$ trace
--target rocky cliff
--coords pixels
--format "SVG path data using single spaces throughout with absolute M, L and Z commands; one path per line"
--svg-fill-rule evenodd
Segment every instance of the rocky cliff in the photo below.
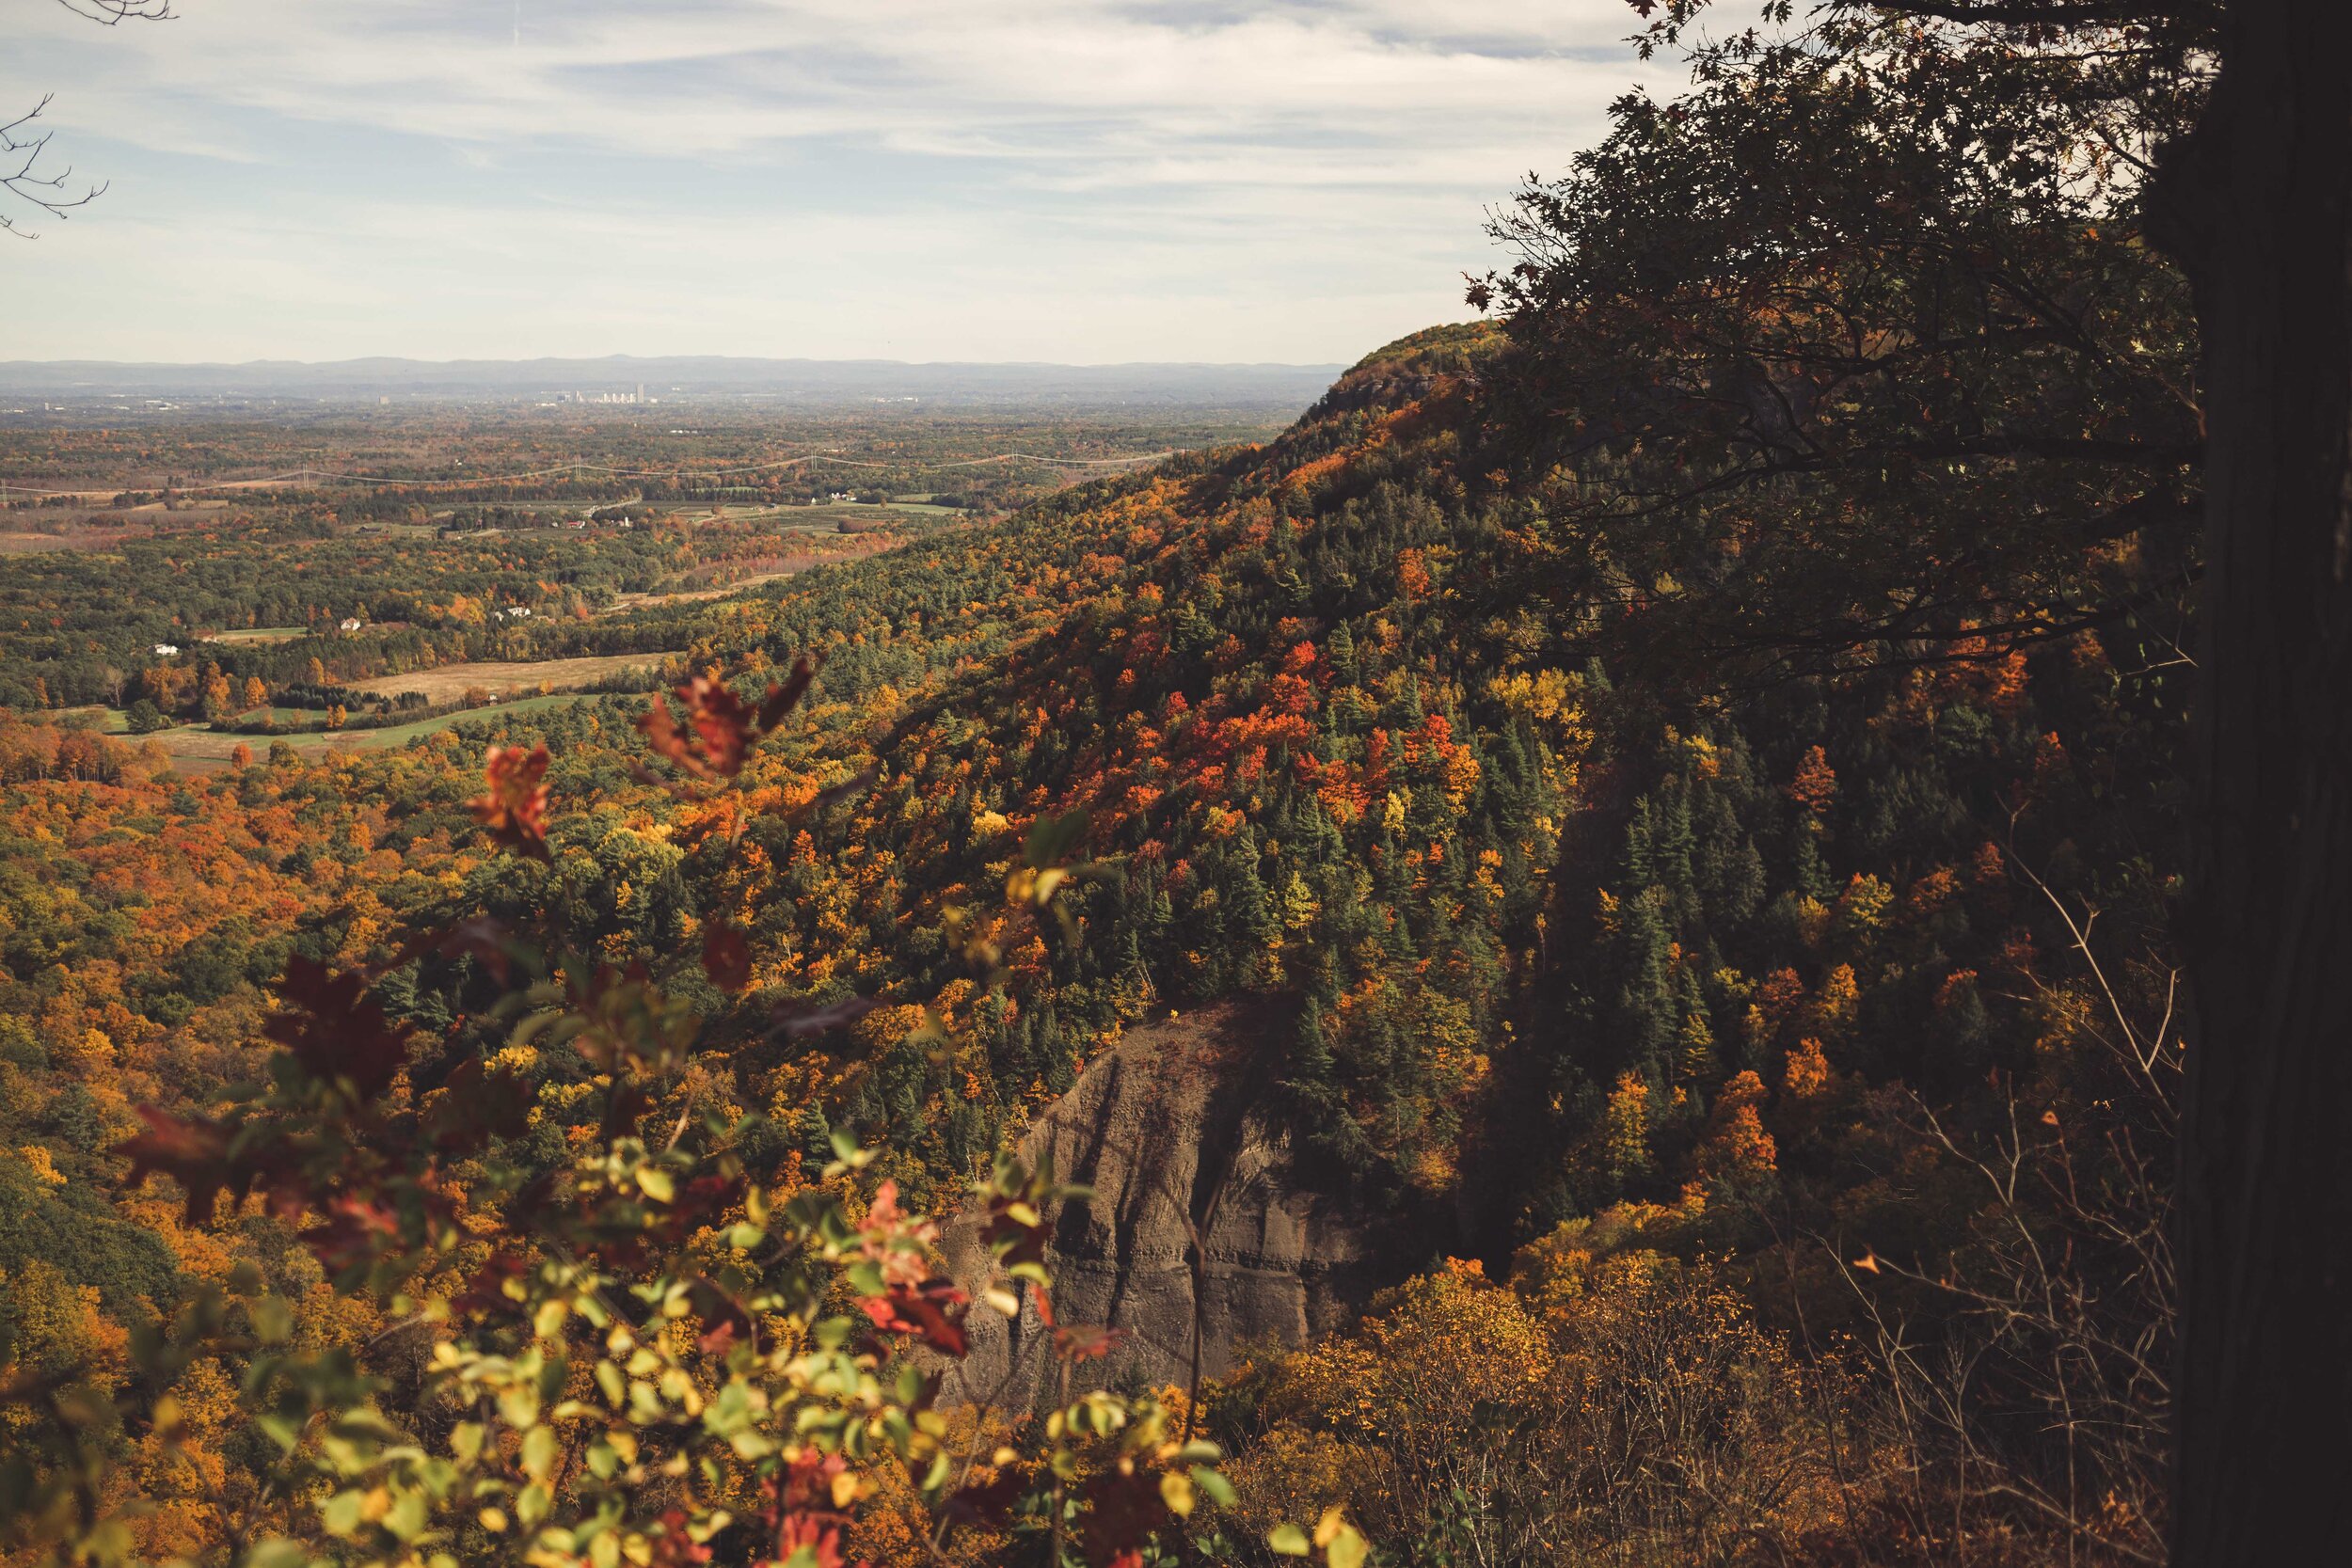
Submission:
M 1083 1368 L 1084 1380 L 1098 1386 L 1135 1373 L 1156 1383 L 1186 1384 L 1197 1354 L 1202 1376 L 1226 1373 L 1245 1344 L 1295 1344 L 1333 1327 L 1420 1259 L 1409 1226 L 1357 1211 L 1307 1177 L 1273 1102 L 1263 1066 L 1279 1054 L 1266 1036 L 1278 1023 L 1253 1009 L 1222 1006 L 1135 1027 L 1033 1125 L 1022 1148 L 1027 1161 L 1051 1160 L 1057 1176 L 1095 1190 L 1051 1217 L 1056 1314 L 1061 1322 L 1108 1325 L 1120 1336 L 1110 1357 Z M 946 1398 L 1021 1406 L 1034 1402 L 1048 1373 L 1047 1332 L 1032 1308 L 1015 1323 L 979 1307 L 971 1315 L 972 1353 L 949 1376 Z M 966 1212 L 942 1237 L 950 1270 L 969 1282 L 982 1270 L 977 1213 Z

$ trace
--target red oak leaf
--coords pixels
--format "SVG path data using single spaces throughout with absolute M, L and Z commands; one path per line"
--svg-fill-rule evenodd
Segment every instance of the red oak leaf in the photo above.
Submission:
M 751 963 L 748 942 L 743 932 L 732 925 L 714 920 L 705 926 L 702 962 L 706 974 L 715 985 L 729 992 L 740 990 L 750 980 Z
M 1122 1568 L 1140 1561 L 1139 1546 L 1169 1519 L 1156 1472 L 1139 1464 L 1124 1474 L 1115 1469 L 1104 1471 L 1087 1483 L 1085 1491 L 1089 1505 L 1081 1527 L 1081 1543 L 1086 1561 L 1093 1568 Z
M 371 995 L 366 975 L 357 973 L 334 974 L 300 954 L 291 958 L 277 989 L 288 1006 L 266 1022 L 263 1033 L 285 1047 L 313 1079 L 345 1079 L 361 1101 L 372 1100 L 388 1087 L 405 1062 L 411 1025 L 391 1025 L 379 1003 Z
M 428 1109 L 427 1122 L 434 1146 L 449 1152 L 462 1152 L 478 1148 L 493 1137 L 513 1138 L 527 1131 L 533 1091 L 520 1078 L 507 1072 L 488 1073 L 479 1057 L 469 1056 L 451 1072 Z
M 485 755 L 486 794 L 469 802 L 470 810 L 498 844 L 536 858 L 545 858 L 546 812 L 549 794 L 544 780 L 551 758 L 544 742 L 526 752 L 519 747 L 491 747 Z
M 863 1298 L 858 1305 L 877 1328 L 886 1332 L 914 1334 L 936 1350 L 955 1358 L 962 1358 L 970 1347 L 961 1323 L 970 1300 L 967 1294 L 945 1278 L 933 1278 L 918 1286 L 895 1285 L 883 1295 Z
M 382 1205 L 345 1196 L 333 1201 L 324 1221 L 302 1231 L 300 1238 L 332 1276 L 362 1267 L 396 1242 L 400 1228 L 395 1214 Z
M 724 683 L 707 674 L 697 676 L 676 688 L 674 694 L 684 708 L 684 726 L 680 726 L 664 699 L 658 695 L 637 723 L 652 749 L 686 772 L 706 779 L 731 778 L 739 772 L 757 736 L 756 716 Z
M 758 727 L 762 734 L 770 733 L 806 694 L 816 672 L 815 665 L 806 657 L 797 658 L 788 678 L 781 685 L 771 684 L 760 705 L 757 716 Z
M 233 1186 L 241 1196 L 250 1178 L 241 1180 L 229 1160 L 230 1129 L 204 1119 L 183 1120 L 151 1106 L 140 1105 L 135 1110 L 148 1130 L 112 1147 L 109 1152 L 133 1162 L 125 1184 L 136 1188 L 151 1172 L 170 1175 L 185 1191 L 187 1218 L 191 1225 L 210 1220 L 220 1190 Z
M 1069 1363 L 1074 1365 L 1108 1356 L 1124 1337 L 1120 1330 L 1092 1324 L 1055 1328 L 1054 1338 L 1057 1356 Z

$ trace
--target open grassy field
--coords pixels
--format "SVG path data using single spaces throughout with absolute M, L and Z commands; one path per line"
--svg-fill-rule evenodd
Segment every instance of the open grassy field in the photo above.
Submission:
M 187 725 L 129 739 L 154 741 L 168 754 L 175 771 L 184 774 L 214 772 L 230 766 L 234 749 L 243 744 L 257 758 L 264 756 L 273 743 L 282 739 L 307 759 L 314 760 L 333 750 L 375 750 L 401 746 L 442 729 L 472 721 L 526 714 L 579 702 L 595 700 L 593 694 L 570 693 L 530 697 L 480 708 L 451 713 L 394 727 L 284 736 L 241 736 Z
M 703 602 L 726 597 L 795 574 L 781 570 L 754 574 L 722 586 L 708 588 L 658 593 L 619 593 L 600 613 L 608 615 L 620 614 L 649 607 L 686 602 Z
M 243 628 L 221 631 L 205 638 L 205 641 L 230 643 L 269 643 L 293 641 L 307 635 L 308 628 L 297 626 Z
M 127 713 L 121 708 L 86 706 L 61 709 L 59 719 L 66 724 L 94 727 L 102 733 L 113 736 L 121 736 L 127 733 Z
M 658 671 L 666 660 L 676 656 L 663 652 L 628 655 L 585 657 L 520 663 L 488 661 L 446 665 L 433 670 L 368 678 L 355 683 L 357 689 L 383 696 L 420 691 L 436 704 L 457 701 L 476 688 L 497 697 L 537 692 L 543 685 L 553 689 L 575 688 L 629 670 Z

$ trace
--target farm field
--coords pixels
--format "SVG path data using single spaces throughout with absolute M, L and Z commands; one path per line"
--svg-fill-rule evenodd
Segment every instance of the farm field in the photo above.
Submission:
M 28 553 L 74 547 L 75 539 L 63 533 L 24 531 L 0 531 L 0 555 Z
M 708 588 L 646 593 L 623 592 L 599 612 L 606 616 L 622 614 L 645 608 L 672 604 L 707 602 L 750 590 L 794 575 L 793 570 L 778 570 L 754 574 L 726 584 Z
M 180 727 L 132 739 L 154 742 L 168 755 L 175 772 L 185 774 L 214 773 L 229 766 L 236 747 L 243 744 L 256 758 L 264 755 L 272 745 L 283 741 L 307 760 L 315 760 L 336 750 L 356 751 L 395 748 L 460 723 L 485 719 L 521 716 L 596 699 L 596 694 L 576 692 L 532 696 L 478 708 L 462 710 L 388 728 L 279 736 L 244 736 L 195 726 Z
M 272 626 L 232 629 L 215 633 L 201 640 L 206 642 L 222 643 L 267 643 L 294 641 L 308 634 L 308 628 L 303 626 Z
M 460 700 L 468 690 L 479 689 L 496 697 L 537 690 L 540 686 L 576 687 L 631 670 L 656 671 L 676 654 L 657 652 L 561 658 L 526 662 L 480 661 L 446 665 L 431 670 L 368 678 L 353 683 L 357 689 L 377 695 L 393 696 L 410 692 L 421 693 L 436 704 Z

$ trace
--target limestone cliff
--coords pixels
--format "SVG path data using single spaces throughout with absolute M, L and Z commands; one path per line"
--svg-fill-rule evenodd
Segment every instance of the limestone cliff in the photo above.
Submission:
M 1056 1312 L 1062 1322 L 1104 1324 L 1120 1332 L 1113 1355 L 1084 1369 L 1086 1381 L 1101 1386 L 1132 1370 L 1156 1383 L 1185 1384 L 1197 1353 L 1203 1376 L 1224 1374 L 1244 1344 L 1295 1344 L 1343 1323 L 1379 1287 L 1403 1276 L 1416 1259 L 1408 1227 L 1358 1212 L 1306 1179 L 1272 1099 L 1263 1065 L 1275 1058 L 1264 1014 L 1231 1005 L 1136 1026 L 1033 1125 L 1022 1148 L 1025 1160 L 1050 1159 L 1061 1179 L 1092 1186 L 1095 1196 L 1050 1216 Z M 1047 1370 L 1046 1332 L 1032 1309 L 1016 1323 L 976 1307 L 970 1356 L 949 1375 L 946 1397 L 1023 1406 L 1034 1402 Z M 976 1212 L 966 1212 L 947 1227 L 943 1241 L 951 1271 L 969 1281 L 982 1266 Z

